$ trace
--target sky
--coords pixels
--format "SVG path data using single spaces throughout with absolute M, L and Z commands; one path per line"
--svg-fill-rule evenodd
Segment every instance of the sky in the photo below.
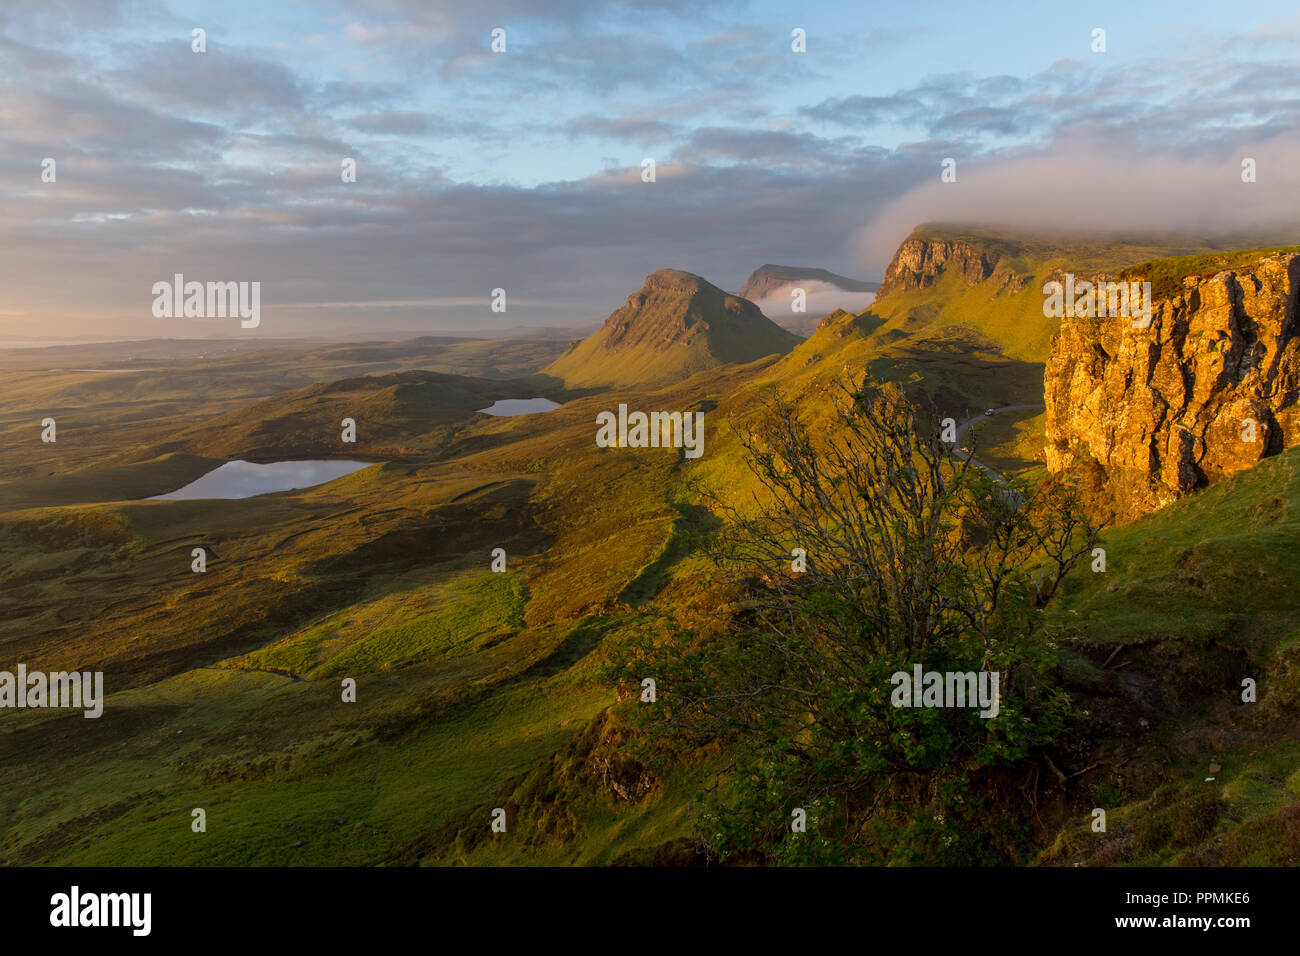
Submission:
M 1289 3 L 1198 3 L 815 3 L 579 0 L 155 2 L 151 0 L 45 0 L 0 6 L 0 342 L 237 336 L 385 338 L 450 330 L 496 333 L 520 327 L 581 327 L 600 321 L 658 268 L 684 268 L 732 291 L 761 263 L 823 267 L 858 279 L 879 279 L 898 243 L 922 221 L 1219 234 L 1300 223 L 1300 13 Z M 153 285 L 181 273 L 187 281 L 260 282 L 261 321 L 155 316 Z M 940 181 L 945 158 L 956 160 L 956 182 Z M 1241 162 L 1255 159 L 1256 181 L 1242 183 Z M 505 312 L 491 311 L 496 288 L 505 289 Z M 343 161 L 355 161 L 356 182 L 343 182 Z M 504 53 L 492 50 L 495 29 L 504 30 Z M 194 29 L 204 30 L 205 52 L 194 51 Z M 654 160 L 654 182 L 643 181 L 644 161 Z

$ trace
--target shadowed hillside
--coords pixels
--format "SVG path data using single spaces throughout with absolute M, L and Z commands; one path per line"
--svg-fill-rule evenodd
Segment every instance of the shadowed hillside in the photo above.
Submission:
M 9 715 L 0 734 L 0 758 L 22 784 L 0 796 L 0 860 L 9 863 L 392 864 L 702 863 L 693 801 L 727 767 L 726 751 L 706 744 L 653 769 L 636 756 L 636 693 L 610 676 L 632 642 L 725 632 L 733 598 L 704 552 L 720 523 L 702 493 L 752 505 L 755 483 L 739 447 L 757 405 L 779 388 L 815 426 L 831 415 L 839 386 L 869 372 L 961 421 L 988 408 L 1042 401 L 1043 363 L 1009 346 L 1017 312 L 998 312 L 1019 294 L 989 287 L 1004 267 L 1017 276 L 1029 253 L 1006 238 L 973 258 L 953 246 L 895 275 L 882 309 L 829 315 L 806 342 L 782 334 L 747 346 L 746 330 L 772 335 L 748 303 L 683 272 L 657 272 L 602 329 L 532 380 L 498 381 L 417 370 L 292 383 L 269 398 L 266 379 L 217 378 L 214 398 L 182 404 L 164 375 L 97 379 L 63 372 L 47 386 L 68 426 L 54 446 L 26 434 L 35 410 L 10 391 L 0 412 L 23 448 L 13 479 L 0 484 L 0 666 L 104 667 L 108 699 L 102 719 L 35 709 Z M 1104 532 L 1108 569 L 1075 568 L 1040 633 L 1062 651 L 1055 678 L 1080 706 L 1067 735 L 981 785 L 989 820 L 1019 842 L 1002 863 L 1294 861 L 1296 610 L 1285 584 L 1294 547 L 1295 450 L 1265 460 L 1136 523 Z M 178 486 L 233 455 L 255 458 L 321 456 L 393 459 L 317 487 L 226 501 L 127 501 Z M 610 387 L 631 407 L 703 410 L 706 452 L 597 447 L 594 420 L 615 396 L 560 388 L 557 378 Z M 264 369 L 295 367 L 308 380 L 344 361 L 402 362 L 400 347 L 368 344 L 258 357 Z M 990 419 L 979 456 L 1008 472 L 1030 469 L 1035 418 Z M 476 413 L 495 399 L 541 395 L 564 403 L 551 412 L 498 419 Z M 1096 840 L 1086 822 L 1097 805 L 1112 811 L 1112 836 Z M 1258 712 L 1238 704 L 1241 677 L 1257 678 L 1263 694 Z M 204 805 L 215 840 L 192 840 L 188 812 Z M 497 806 L 510 817 L 510 840 L 493 840 L 485 822 Z M 357 419 L 358 444 L 339 442 L 340 418 Z M 936 308 L 929 322 L 901 320 L 924 300 Z M 1121 261 L 1129 252 L 1095 247 L 1090 262 Z M 191 548 L 208 549 L 208 571 L 191 571 Z M 342 679 L 357 679 L 357 703 L 340 701 Z M 505 550 L 505 571 L 491 570 L 494 548 Z
M 648 276 L 641 290 L 629 297 L 625 305 L 611 314 L 597 333 L 575 344 L 543 371 L 570 386 L 666 383 L 719 365 L 745 363 L 770 355 L 788 352 L 800 339 L 771 322 L 747 299 L 729 295 L 696 275 L 664 268 Z

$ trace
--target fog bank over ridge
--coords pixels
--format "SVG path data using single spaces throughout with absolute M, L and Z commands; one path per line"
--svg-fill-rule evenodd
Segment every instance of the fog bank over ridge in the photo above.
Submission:
M 1119 144 L 1088 149 L 1086 135 L 1079 146 L 1062 144 L 1052 150 L 1006 158 L 958 161 L 956 183 L 941 183 L 937 162 L 933 180 L 904 194 L 872 217 L 855 240 L 855 258 L 865 263 L 887 263 L 903 239 L 919 224 L 936 221 L 995 225 L 1015 229 L 1092 233 L 1120 232 L 1173 233 L 1226 238 L 1239 236 L 1262 243 L 1292 241 L 1290 228 L 1300 226 L 1300 169 L 1293 159 L 1300 151 L 1300 135 L 1291 133 L 1231 150 L 1220 147 L 1213 154 L 1170 150 L 1145 155 Z M 1256 182 L 1242 182 L 1242 159 L 1255 159 Z

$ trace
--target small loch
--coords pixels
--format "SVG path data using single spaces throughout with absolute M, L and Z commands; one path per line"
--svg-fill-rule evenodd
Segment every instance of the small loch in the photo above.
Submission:
M 544 412 L 548 412 L 560 407 L 560 404 L 545 398 L 538 397 L 530 399 L 506 399 L 498 400 L 490 407 L 478 410 L 484 414 L 507 417 Z
M 277 462 L 260 464 L 237 460 L 225 463 L 178 490 L 153 497 L 153 500 L 236 499 L 283 491 L 307 488 L 335 480 L 375 463 L 341 460 L 310 460 Z

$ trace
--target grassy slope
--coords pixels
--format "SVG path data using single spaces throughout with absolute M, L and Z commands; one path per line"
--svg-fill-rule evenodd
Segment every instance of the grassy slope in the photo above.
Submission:
M 884 339 L 940 327 L 960 326 L 988 339 L 1010 358 L 1040 364 L 1047 358 L 1057 319 L 1043 316 L 1043 284 L 1055 275 L 1069 271 L 1081 277 L 1117 272 L 1130 264 L 1160 257 L 1212 251 L 1205 242 L 1189 237 L 1111 237 L 1083 238 L 1045 234 L 1027 238 L 1009 231 L 927 224 L 914 230 L 913 238 L 962 240 L 991 249 L 1001 257 L 990 279 L 970 287 L 956 273 L 946 272 L 930 286 L 877 298 L 870 311 L 885 320 L 877 334 Z M 1027 282 L 1018 293 L 1004 286 L 1012 276 L 1027 277 Z
M 800 340 L 764 316 L 751 302 L 728 294 L 699 277 L 674 270 L 662 270 L 649 276 L 634 305 L 628 304 L 613 312 L 601 329 L 572 346 L 543 371 L 571 387 L 595 386 L 666 385 L 727 364 L 746 364 L 771 355 L 785 354 Z
M 687 807 L 702 770 L 688 767 L 635 802 L 616 797 L 582 762 L 599 717 L 614 699 L 597 670 L 624 629 L 651 625 L 657 612 L 688 620 L 709 610 L 688 535 L 705 521 L 690 505 L 689 480 L 742 493 L 748 488 L 731 426 L 767 388 L 779 384 L 813 403 L 848 368 L 870 365 L 955 409 L 1018 403 L 1041 370 L 1035 361 L 999 355 L 986 340 L 931 324 L 909 339 L 871 338 L 888 319 L 870 312 L 838 319 L 781 360 L 718 370 L 664 388 L 638 387 L 573 399 L 557 412 L 515 419 L 469 418 L 412 462 L 371 468 L 317 489 L 238 502 L 109 504 L 0 512 L 0 576 L 6 583 L 0 639 L 6 660 L 87 666 L 86 647 L 105 663 L 113 696 L 102 720 L 35 712 L 7 715 L 0 729 L 0 759 L 22 783 L 0 795 L 0 859 L 9 862 L 609 862 L 677 840 L 688 832 Z M 1250 662 L 1286 693 L 1298 670 L 1287 652 L 1292 615 L 1283 589 L 1258 573 L 1295 574 L 1275 557 L 1288 551 L 1295 528 L 1281 517 L 1296 490 L 1286 455 L 1107 538 L 1111 571 L 1073 581 L 1056 624 L 1070 629 L 1074 682 L 1124 698 L 1155 665 L 1100 671 L 1108 641 L 1142 642 L 1191 705 L 1206 695 L 1192 692 Z M 1216 833 L 1197 852 L 1234 840 L 1245 847 L 1285 802 L 1294 765 L 1283 744 L 1259 736 L 1224 742 L 1225 770 L 1252 802 L 1217 816 Z M 694 463 L 669 450 L 628 453 L 592 445 L 594 414 L 623 400 L 635 408 L 706 408 L 706 455 Z M 1216 734 L 1227 717 L 1194 708 L 1160 731 L 1162 748 Z M 1114 800 L 1117 833 L 1127 811 L 1141 817 L 1152 790 L 1112 788 L 1085 775 L 1090 800 Z M 147 487 L 196 461 L 174 456 L 103 479 L 113 487 Z M 489 809 L 510 803 L 521 813 L 508 838 L 484 840 Z M 189 547 L 211 544 L 216 555 L 207 576 L 188 572 Z M 1206 755 L 1192 749 L 1171 780 L 1192 787 Z M 488 573 L 488 551 L 501 544 L 511 556 L 507 575 Z M 209 809 L 209 833 L 191 833 L 188 812 L 197 805 Z M 987 440 L 1011 455 L 1032 439 L 1017 433 Z M 358 677 L 359 703 L 339 702 L 341 676 Z M 1156 860 L 1174 854 L 1158 830 L 1145 836 Z M 1049 862 L 1081 853 L 1069 833 Z M 1232 608 L 1250 594 L 1249 618 Z M 5 506 L 30 503 L 29 487 Z
M 1094 718 L 1110 739 L 1098 757 L 1108 765 L 1085 779 L 1084 804 L 1109 808 L 1107 834 L 1094 834 L 1080 817 L 1045 855 L 1045 862 L 1204 863 L 1261 865 L 1300 864 L 1300 752 L 1296 706 L 1300 701 L 1300 626 L 1292 583 L 1300 573 L 1300 451 L 1292 450 L 1105 536 L 1107 573 L 1077 572 L 1051 618 L 1074 657 L 1072 679 L 1084 695 L 1093 694 Z M 1258 681 L 1258 703 L 1241 703 L 1241 680 L 1249 676 Z M 1108 669 L 1098 666 L 1123 645 Z
M 1163 258 L 1137 264 L 1123 270 L 1122 277 L 1128 280 L 1140 279 L 1152 282 L 1152 300 L 1174 296 L 1180 292 L 1184 277 L 1194 276 L 1203 280 L 1223 271 L 1250 268 L 1265 256 L 1281 253 L 1300 253 L 1300 246 L 1291 245 L 1248 250 L 1217 251 L 1210 253 Z
M 968 434 L 976 449 L 978 459 L 1005 474 L 1025 474 L 1040 467 L 1045 441 L 1045 413 L 1039 410 L 1029 409 L 998 414 L 973 426 Z
M 586 660 L 615 627 L 616 618 L 583 627 L 587 611 L 653 595 L 678 516 L 668 492 L 684 462 L 671 450 L 645 456 L 597 449 L 591 441 L 595 413 L 614 399 L 606 396 L 576 401 L 548 415 L 509 420 L 476 417 L 438 460 L 370 468 L 316 489 L 229 502 L 157 502 L 14 511 L 0 517 L 0 571 L 9 583 L 3 639 L 6 659 L 38 667 L 103 665 L 113 694 L 101 721 L 64 717 L 69 732 L 50 735 L 49 714 L 27 712 L 5 722 L 0 757 L 25 783 L 0 799 L 5 861 L 376 862 L 471 807 L 559 747 L 612 700 L 610 687 L 594 684 Z M 724 393 L 752 370 L 708 376 L 677 394 L 619 393 L 619 400 L 668 408 Z M 221 836 L 205 843 L 187 828 L 190 807 L 207 806 Z M 357 675 L 363 691 L 355 708 L 337 703 L 339 677 Z M 189 548 L 200 543 L 212 549 L 207 575 L 189 572 Z M 507 548 L 509 573 L 488 573 L 489 551 Z M 304 829 L 316 834 L 302 847 L 291 846 Z
M 1028 403 L 1042 398 L 1042 365 L 1008 358 L 996 349 L 960 331 L 936 329 L 887 344 L 875 334 L 881 326 L 881 319 L 871 309 L 857 316 L 841 313 L 829 317 L 815 334 L 757 378 L 755 388 L 778 388 L 807 401 L 813 414 L 829 412 L 830 406 L 815 397 L 827 395 L 844 376 L 865 370 L 877 379 L 898 382 L 912 393 L 932 400 L 940 414 L 962 421 L 988 407 Z
M 0 352 L 0 480 L 62 476 L 83 467 L 96 469 L 110 459 L 138 460 L 141 449 L 171 441 L 190 427 L 217 414 L 245 409 L 251 402 L 317 383 L 416 369 L 481 379 L 515 378 L 535 374 L 562 349 L 557 343 L 510 340 L 479 342 L 419 340 L 387 346 L 285 347 L 227 353 L 205 344 L 151 343 Z M 58 424 L 58 441 L 52 445 L 40 442 L 42 419 L 53 416 Z M 77 372 L 81 368 L 138 368 L 126 374 Z M 545 393 L 534 386 L 524 398 Z M 111 495 L 90 500 L 113 500 L 127 495 Z M 337 436 L 337 422 L 331 422 L 331 435 Z M 32 504 L 51 503 L 37 498 Z

